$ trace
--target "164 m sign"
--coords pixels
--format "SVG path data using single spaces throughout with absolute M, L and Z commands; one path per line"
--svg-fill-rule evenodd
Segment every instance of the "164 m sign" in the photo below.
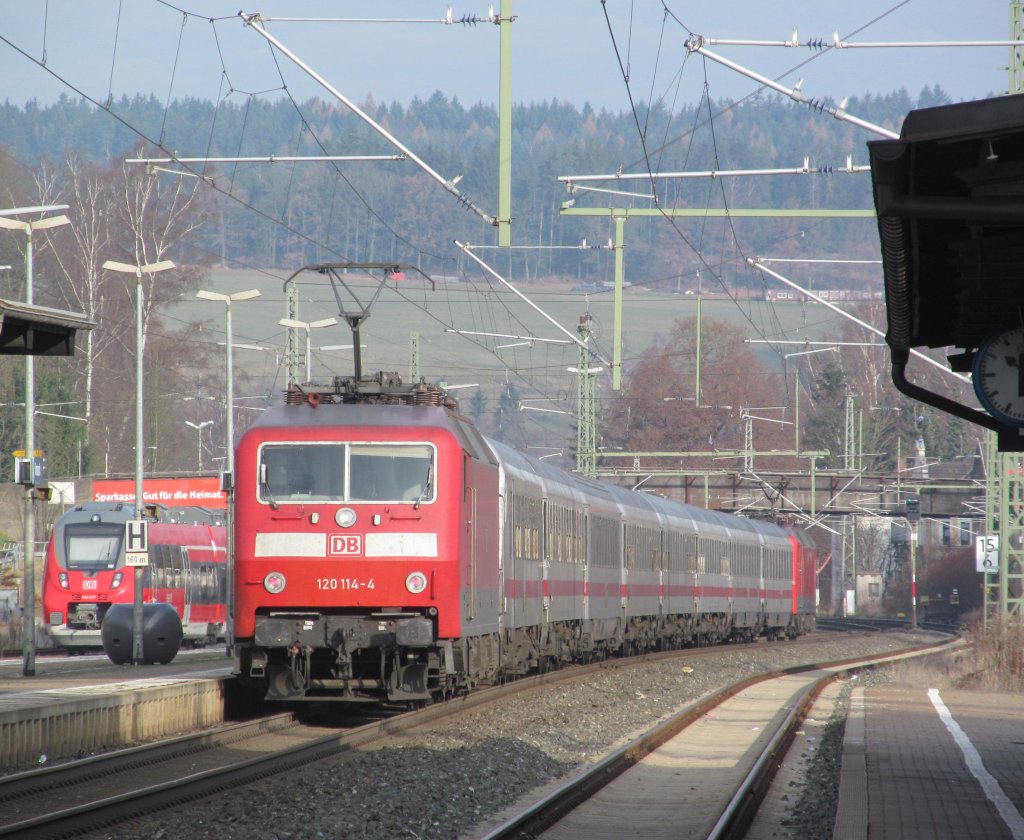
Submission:
M 145 567 L 149 565 L 148 554 L 148 520 L 139 519 L 137 520 L 126 520 L 125 525 L 125 566 L 130 567 Z

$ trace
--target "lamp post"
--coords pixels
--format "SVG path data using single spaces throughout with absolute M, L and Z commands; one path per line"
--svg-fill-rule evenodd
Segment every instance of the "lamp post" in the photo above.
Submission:
M 232 294 L 225 294 L 201 290 L 196 293 L 196 297 L 203 300 L 218 301 L 225 303 L 226 319 L 226 366 L 227 386 L 225 467 L 222 487 L 228 491 L 226 526 L 227 533 L 226 544 L 226 623 L 225 627 L 226 655 L 231 656 L 233 645 L 234 565 L 233 550 L 233 498 L 234 468 L 233 417 L 234 407 L 233 384 L 233 352 L 231 306 L 232 302 L 248 300 L 260 297 L 261 293 L 256 288 Z
M 921 518 L 920 507 L 920 499 L 916 497 L 908 497 L 905 501 L 904 515 L 910 532 L 911 591 L 911 629 L 916 630 L 918 625 L 917 620 L 917 558 L 918 526 Z
M 795 452 L 800 453 L 800 372 L 797 368 L 794 375 L 794 424 Z M 783 356 L 784 376 L 788 382 L 788 360 L 793 357 L 799 357 L 824 352 L 839 352 L 838 345 L 827 346 L 790 353 Z
M 148 264 L 129 264 L 108 260 L 103 263 L 103 268 L 123 273 L 134 274 L 136 279 L 136 434 L 135 461 L 135 503 L 136 519 L 144 519 L 144 439 L 143 416 L 144 393 L 143 372 L 144 339 L 143 320 L 143 294 L 142 279 L 144 274 L 151 274 L 176 267 L 172 261 L 166 260 Z M 144 663 L 143 644 L 142 566 L 134 566 L 135 594 L 133 616 L 133 664 L 138 665 Z
M 234 460 L 233 447 L 233 355 L 231 303 L 238 301 L 250 300 L 261 296 L 258 290 L 252 289 L 228 295 L 215 292 L 201 290 L 196 293 L 197 298 L 205 300 L 224 302 L 226 311 L 226 360 L 227 368 L 226 372 L 227 380 L 226 445 L 226 454 L 225 471 L 233 477 Z
M 334 317 L 311 322 L 306 322 L 285 318 L 279 320 L 278 324 L 294 329 L 304 329 L 306 337 L 306 349 L 305 362 L 306 378 L 307 382 L 312 381 L 311 370 L 311 340 L 310 335 L 312 329 L 326 327 L 334 325 L 338 323 Z
M 24 513 L 24 559 L 23 582 L 25 597 L 23 616 L 23 676 L 35 676 L 35 572 L 33 486 L 27 488 Z M 64 214 L 28 222 L 7 218 L 7 215 L 30 212 L 46 212 L 66 208 L 67 204 L 40 207 L 16 208 L 0 211 L 0 228 L 21 231 L 26 234 L 25 268 L 26 283 L 25 290 L 25 303 L 33 304 L 33 232 L 69 224 L 70 220 Z M 32 466 L 32 476 L 35 477 L 34 456 L 35 447 L 34 434 L 34 356 L 30 353 L 25 356 L 25 455 Z
M 197 472 L 202 474 L 202 430 L 208 426 L 212 425 L 214 421 L 211 420 L 203 421 L 198 424 L 186 420 L 185 424 L 197 431 Z

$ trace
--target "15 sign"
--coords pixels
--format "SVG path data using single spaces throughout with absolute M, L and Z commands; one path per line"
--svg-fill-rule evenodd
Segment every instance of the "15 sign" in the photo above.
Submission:
M 997 573 L 999 568 L 999 535 L 976 536 L 976 571 L 991 574 Z

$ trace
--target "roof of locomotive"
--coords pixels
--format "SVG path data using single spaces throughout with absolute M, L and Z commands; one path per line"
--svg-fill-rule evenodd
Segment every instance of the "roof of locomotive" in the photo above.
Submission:
M 250 429 L 310 427 L 318 428 L 367 426 L 386 427 L 411 427 L 444 429 L 454 434 L 465 450 L 478 460 L 494 463 L 494 458 L 483 437 L 469 419 L 441 406 L 368 403 L 322 403 L 316 406 L 304 404 L 273 407 L 262 413 Z
M 457 415 L 442 407 L 429 405 L 397 405 L 373 403 L 323 403 L 315 406 L 306 404 L 278 406 L 272 407 L 261 413 L 251 428 L 271 426 L 283 427 L 306 426 L 405 426 L 450 427 L 450 418 Z

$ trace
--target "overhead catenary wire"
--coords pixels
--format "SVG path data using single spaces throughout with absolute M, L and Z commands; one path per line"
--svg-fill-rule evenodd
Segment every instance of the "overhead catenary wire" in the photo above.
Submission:
M 243 208 L 255 213 L 270 223 L 278 226 L 294 235 L 299 239 L 305 240 L 319 248 L 343 258 L 343 255 L 335 251 L 325 243 L 317 242 L 315 238 L 307 235 L 291 226 L 281 217 L 267 212 L 249 202 L 234 193 L 233 189 L 225 190 L 217 187 L 214 182 L 202 178 L 202 174 L 193 169 L 186 174 L 202 179 L 206 184 L 242 206 Z M 73 84 L 48 68 L 43 67 L 52 75 L 70 89 L 74 91 L 85 100 L 90 102 L 105 110 L 123 125 L 142 139 L 165 152 L 170 154 L 170 151 L 161 145 L 159 139 L 155 140 L 112 109 L 112 101 L 105 106 L 94 100 Z M 523 385 L 532 390 L 537 387 L 523 376 L 525 372 L 538 369 L 543 370 L 564 368 L 564 361 L 556 364 L 539 366 L 532 364 L 520 369 L 510 369 L 507 364 L 502 363 L 501 368 L 506 377 L 511 376 L 521 380 Z M 356 196 L 366 205 L 368 210 L 398 239 L 412 245 L 384 221 L 357 191 L 352 189 Z M 214 25 L 213 30 L 218 52 L 222 59 L 221 84 L 227 83 L 228 87 L 231 87 L 228 69 L 224 63 L 217 34 L 217 29 Z M 279 91 L 291 98 L 290 90 L 282 77 L 282 85 L 278 88 L 262 92 L 267 93 Z M 204 21 L 214 24 L 221 21 L 234 20 L 238 21 L 236 17 L 211 18 L 203 17 Z M 253 268 L 244 261 L 229 257 L 228 261 L 237 265 Z M 185 14 L 192 14 L 169 3 L 158 0 L 156 1 Z M 7 38 L 0 38 L 31 60 L 35 60 L 16 47 Z M 258 93 L 247 94 L 247 107 L 251 105 Z M 489 300 L 489 294 L 485 291 L 480 297 L 482 304 Z M 452 259 L 441 255 L 432 255 L 443 262 Z M 436 317 L 432 312 L 428 314 L 443 324 L 444 320 Z M 494 309 L 485 305 L 481 308 L 482 312 Z M 277 276 L 262 269 L 255 269 L 271 276 Z M 425 311 L 423 304 L 410 301 Z M 493 348 L 481 345 L 482 348 L 493 352 Z M 339 170 L 337 173 L 339 178 L 344 179 L 344 175 Z M 488 316 L 488 320 L 493 320 L 493 310 Z M 298 112 L 298 105 L 292 98 L 292 102 Z M 216 254 L 217 259 L 222 259 L 224 255 Z M 233 86 L 227 95 L 230 96 L 234 91 Z M 505 308 L 505 304 L 501 303 L 499 308 Z M 242 148 L 240 139 L 239 152 Z M 472 283 L 472 278 L 465 278 Z M 166 107 L 165 109 L 165 122 L 166 120 Z M 420 253 L 425 253 L 420 248 Z
M 647 134 L 648 125 L 645 121 L 644 128 L 644 133 Z M 628 66 L 629 64 L 628 59 L 627 57 L 626 65 L 628 71 Z M 323 243 L 318 243 L 318 245 L 323 245 Z M 421 304 L 417 304 L 415 305 L 419 305 Z M 720 266 L 719 269 L 720 271 Z
M 225 190 L 218 188 L 214 183 L 207 184 L 240 204 L 249 210 L 258 214 L 269 222 L 279 225 L 301 239 L 304 239 L 338 256 L 343 256 L 327 246 L 323 243 L 318 243 L 314 239 L 289 225 L 281 218 L 272 216 L 240 197 L 231 190 Z M 146 135 L 145 132 L 133 125 L 110 109 L 106 108 L 107 112 L 134 133 L 147 142 L 158 148 L 163 148 L 159 141 Z M 102 108 L 103 105 L 90 98 L 85 92 L 75 87 L 72 83 L 49 68 L 43 67 L 47 71 L 65 85 L 85 99 Z M 38 62 L 7 39 L 0 36 L 0 40 L 4 41 L 31 60 Z M 203 177 L 198 173 L 191 169 L 189 174 Z M 274 90 L 282 90 L 287 92 L 287 86 L 282 84 L 281 88 Z M 180 159 L 173 155 L 169 158 L 182 163 Z M 249 95 L 248 104 L 253 101 L 255 95 Z M 400 238 L 397 232 L 389 227 L 393 234 Z M 246 123 L 247 119 L 243 121 L 243 131 Z M 223 67 L 224 76 L 228 71 Z M 185 165 L 185 169 L 190 169 L 190 165 Z M 372 208 L 367 204 L 368 209 L 373 212 Z M 245 115 L 248 116 L 248 107 Z M 297 105 L 293 99 L 293 105 Z M 162 149 L 167 153 L 167 149 Z
M 811 291 L 802 287 L 780 274 L 768 268 L 755 258 L 749 258 L 748 263 L 753 267 L 772 276 L 776 279 L 808 296 L 812 299 L 860 326 L 877 335 L 885 337 L 884 331 L 866 322 Z M 944 364 L 912 348 L 910 354 L 936 367 L 945 373 L 963 382 L 970 382 L 970 378 L 951 370 Z
M 266 30 L 258 13 L 250 14 L 239 12 L 239 16 L 250 27 L 347 107 L 356 115 L 391 144 L 400 150 L 423 171 L 450 193 L 461 203 L 491 225 L 497 225 L 497 219 L 480 208 L 455 186 L 459 178 L 445 179 L 424 161 L 324 78 Z

